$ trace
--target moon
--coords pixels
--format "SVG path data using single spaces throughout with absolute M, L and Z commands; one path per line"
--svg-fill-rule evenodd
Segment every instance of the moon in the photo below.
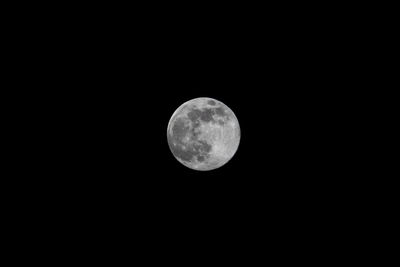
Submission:
M 168 124 L 167 133 L 167 137 L 170 150 L 176 159 L 185 166 L 194 170 L 203 171 L 214 170 L 226 164 L 235 154 L 239 146 L 241 133 L 239 123 L 236 116 L 230 108 L 222 102 L 212 98 L 206 97 L 200 97 L 188 101 L 179 106 L 173 114 Z

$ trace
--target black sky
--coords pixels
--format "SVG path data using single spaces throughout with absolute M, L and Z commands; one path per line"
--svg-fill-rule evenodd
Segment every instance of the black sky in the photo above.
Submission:
M 97 24 L 95 20 L 66 27 L 69 33 L 58 27 L 51 39 L 53 44 L 45 48 L 52 52 L 44 75 L 47 89 L 42 96 L 46 105 L 42 112 L 52 121 L 44 137 L 50 144 L 44 163 L 46 177 L 41 180 L 44 188 L 67 207 L 89 218 L 98 218 L 100 213 L 117 219 L 125 229 L 138 220 L 143 227 L 154 227 L 154 232 L 162 233 L 159 227 L 179 220 L 183 224 L 195 226 L 194 221 L 208 223 L 212 221 L 224 230 L 230 222 L 240 222 L 251 231 L 250 225 L 258 225 L 261 230 L 269 219 L 272 229 L 291 227 L 290 222 L 296 220 L 300 225 L 302 218 L 323 218 L 338 199 L 336 193 L 338 188 L 346 188 L 346 175 L 342 167 L 352 163 L 342 156 L 340 139 L 347 133 L 336 127 L 343 108 L 348 98 L 341 55 L 327 25 L 304 21 L 300 25 L 297 19 L 289 20 L 277 15 L 269 14 L 239 18 L 233 22 L 223 20 L 215 24 L 187 24 L 181 21 L 170 22 L 140 19 L 130 16 L 123 16 Z M 223 102 L 231 108 L 238 119 L 241 130 L 241 140 L 236 154 L 227 164 L 213 171 L 199 172 L 185 167 L 174 158 L 167 144 L 167 126 L 172 113 L 183 103 L 196 97 L 211 97 Z

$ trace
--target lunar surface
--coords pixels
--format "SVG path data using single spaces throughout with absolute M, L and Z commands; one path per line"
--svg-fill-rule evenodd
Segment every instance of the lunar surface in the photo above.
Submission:
M 238 121 L 233 111 L 220 101 L 210 98 L 202 97 L 188 101 L 180 106 L 174 113 L 169 122 L 167 132 L 168 143 L 171 151 L 177 160 L 187 167 L 195 170 L 204 171 L 216 169 L 227 163 L 234 155 L 238 148 L 240 140 L 240 129 Z

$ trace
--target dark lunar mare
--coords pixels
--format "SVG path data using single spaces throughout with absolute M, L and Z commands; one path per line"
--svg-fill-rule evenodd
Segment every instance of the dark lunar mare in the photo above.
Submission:
M 173 135 L 175 137 L 179 138 L 179 139 L 183 138 L 186 134 L 186 133 L 189 129 L 189 127 L 185 125 L 185 123 L 183 119 L 180 118 L 175 121 L 175 122 L 172 129 Z
M 206 108 L 202 110 L 201 110 L 194 108 L 187 114 L 188 118 L 193 122 L 194 122 L 198 119 L 200 119 L 205 122 L 209 122 L 213 120 L 213 117 L 214 113 L 213 109 Z
M 205 122 L 210 122 L 210 121 L 215 123 L 219 122 L 213 119 L 213 115 L 216 115 L 221 117 L 225 117 L 227 114 L 224 108 L 222 107 L 216 107 L 214 108 L 205 108 L 201 110 L 195 108 L 193 109 L 187 114 L 189 119 L 194 123 L 197 119 L 199 119 Z M 224 124 L 218 123 L 222 126 Z

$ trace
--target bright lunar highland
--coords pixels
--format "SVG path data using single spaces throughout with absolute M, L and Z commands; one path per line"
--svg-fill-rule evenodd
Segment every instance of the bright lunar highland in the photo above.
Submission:
M 231 159 L 237 151 L 240 140 L 240 129 L 238 121 L 232 110 L 220 101 L 210 98 L 203 97 L 190 100 L 181 105 L 173 114 L 169 122 L 167 132 L 168 143 L 171 151 L 177 160 L 189 168 L 202 171 L 211 170 L 221 167 Z

